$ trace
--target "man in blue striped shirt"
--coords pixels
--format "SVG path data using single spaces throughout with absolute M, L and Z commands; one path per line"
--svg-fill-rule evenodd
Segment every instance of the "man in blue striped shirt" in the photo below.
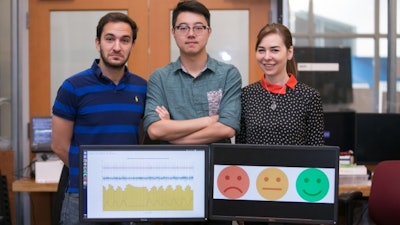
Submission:
M 97 28 L 97 34 L 95 42 L 97 49 L 100 53 L 100 59 L 95 60 L 90 68 L 74 75 L 65 80 L 59 89 L 53 106 L 52 133 L 52 149 L 69 169 L 69 180 L 63 204 L 60 222 L 67 225 L 79 224 L 79 198 L 78 194 L 79 180 L 79 145 L 105 144 L 110 145 L 114 144 L 125 145 L 139 144 L 139 138 L 140 126 L 143 115 L 147 88 L 147 81 L 139 76 L 129 72 L 126 63 L 134 46 L 138 29 L 136 23 L 126 15 L 122 13 L 108 13 L 100 19 Z

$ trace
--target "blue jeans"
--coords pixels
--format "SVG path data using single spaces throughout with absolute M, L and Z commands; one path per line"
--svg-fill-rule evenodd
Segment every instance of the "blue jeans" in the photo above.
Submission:
M 104 224 L 113 225 L 139 225 L 133 222 L 110 223 L 83 223 L 79 221 L 79 194 L 77 193 L 65 193 L 65 196 L 63 201 L 61 213 L 60 218 L 60 225 L 106 225 Z

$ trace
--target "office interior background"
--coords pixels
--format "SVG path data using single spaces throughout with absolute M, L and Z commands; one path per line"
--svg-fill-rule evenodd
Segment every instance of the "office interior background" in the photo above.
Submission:
M 400 22 L 397 14 L 399 7 L 396 0 L 379 1 L 375 0 L 270 0 L 271 10 L 266 9 L 270 22 L 279 22 L 288 26 L 292 32 L 294 39 L 295 49 L 303 47 L 346 48 L 351 49 L 351 86 L 352 96 L 349 100 L 324 104 L 324 110 L 331 111 L 351 110 L 357 112 L 390 113 L 400 113 L 400 93 L 399 48 L 396 43 L 399 38 Z M 29 1 L 23 0 L 0 0 L 0 150 L 12 149 L 14 153 L 14 167 L 16 176 L 23 176 L 23 168 L 27 166 L 31 159 L 27 125 L 30 119 L 29 105 L 36 102 L 29 102 L 29 14 Z M 224 26 L 228 29 L 233 30 L 239 34 L 247 28 L 249 20 L 225 20 L 216 18 L 226 16 L 223 11 L 215 11 L 212 20 L 214 30 L 213 37 L 224 41 L 228 39 L 223 32 L 219 32 L 216 24 L 239 23 L 241 26 Z M 16 200 L 19 209 L 17 218 L 23 218 L 20 224 L 29 224 L 29 199 L 21 194 Z M 86 47 L 95 52 L 89 52 L 89 61 L 83 61 L 84 68 L 90 65 L 91 60 L 98 55 L 93 45 Z M 244 78 L 244 85 L 252 81 L 248 79 L 248 65 L 238 65 Z M 248 55 L 246 50 L 238 56 L 246 57 L 247 61 L 236 58 L 231 62 L 246 62 L 254 60 L 252 55 Z M 230 55 L 215 51 L 215 57 L 225 60 L 229 60 Z M 177 52 L 173 49 L 175 43 L 171 43 L 171 60 L 175 60 Z M 77 72 L 77 68 L 73 67 L 65 70 L 65 76 Z M 93 41 L 94 29 L 82 31 L 90 34 L 89 39 Z M 54 19 L 70 18 L 67 15 L 55 15 Z M 248 36 L 245 32 L 240 41 L 248 42 Z M 237 16 L 246 18 L 246 12 L 237 12 Z M 60 28 L 61 33 L 64 25 L 54 27 L 54 29 Z M 97 23 L 97 17 L 92 21 Z M 251 50 L 255 46 L 248 46 Z M 94 26 L 89 24 L 89 29 Z

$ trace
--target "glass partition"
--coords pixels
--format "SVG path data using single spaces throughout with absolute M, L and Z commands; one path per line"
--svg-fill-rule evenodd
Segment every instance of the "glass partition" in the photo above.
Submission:
M 0 2 L 0 44 L 0 150 L 6 150 L 11 148 L 11 110 L 11 43 L 11 0 L 4 0 Z

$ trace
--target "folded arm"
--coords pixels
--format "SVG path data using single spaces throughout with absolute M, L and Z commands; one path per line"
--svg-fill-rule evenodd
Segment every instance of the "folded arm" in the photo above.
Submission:
M 220 140 L 224 139 L 228 139 L 234 136 L 236 131 L 232 128 L 219 122 L 215 122 L 205 128 L 178 139 L 173 140 L 169 141 L 174 144 L 206 144 L 219 141 Z
M 175 144 L 205 144 L 217 141 L 225 138 L 229 138 L 234 136 L 235 131 L 230 127 L 218 122 L 219 115 L 217 115 L 197 118 L 193 119 L 185 120 L 171 120 L 169 113 L 164 106 L 159 106 L 154 110 L 158 113 L 160 120 L 150 125 L 148 129 L 148 133 L 151 139 L 156 140 L 161 140 L 168 141 Z
M 155 110 L 158 114 L 160 118 L 160 120 L 153 123 L 148 127 L 148 134 L 151 139 L 155 140 L 159 140 L 170 141 L 181 138 L 198 131 L 205 128 L 210 125 L 216 122 L 219 116 L 207 117 L 201 117 L 193 119 L 185 120 L 171 120 L 169 113 L 164 106 L 157 106 Z

